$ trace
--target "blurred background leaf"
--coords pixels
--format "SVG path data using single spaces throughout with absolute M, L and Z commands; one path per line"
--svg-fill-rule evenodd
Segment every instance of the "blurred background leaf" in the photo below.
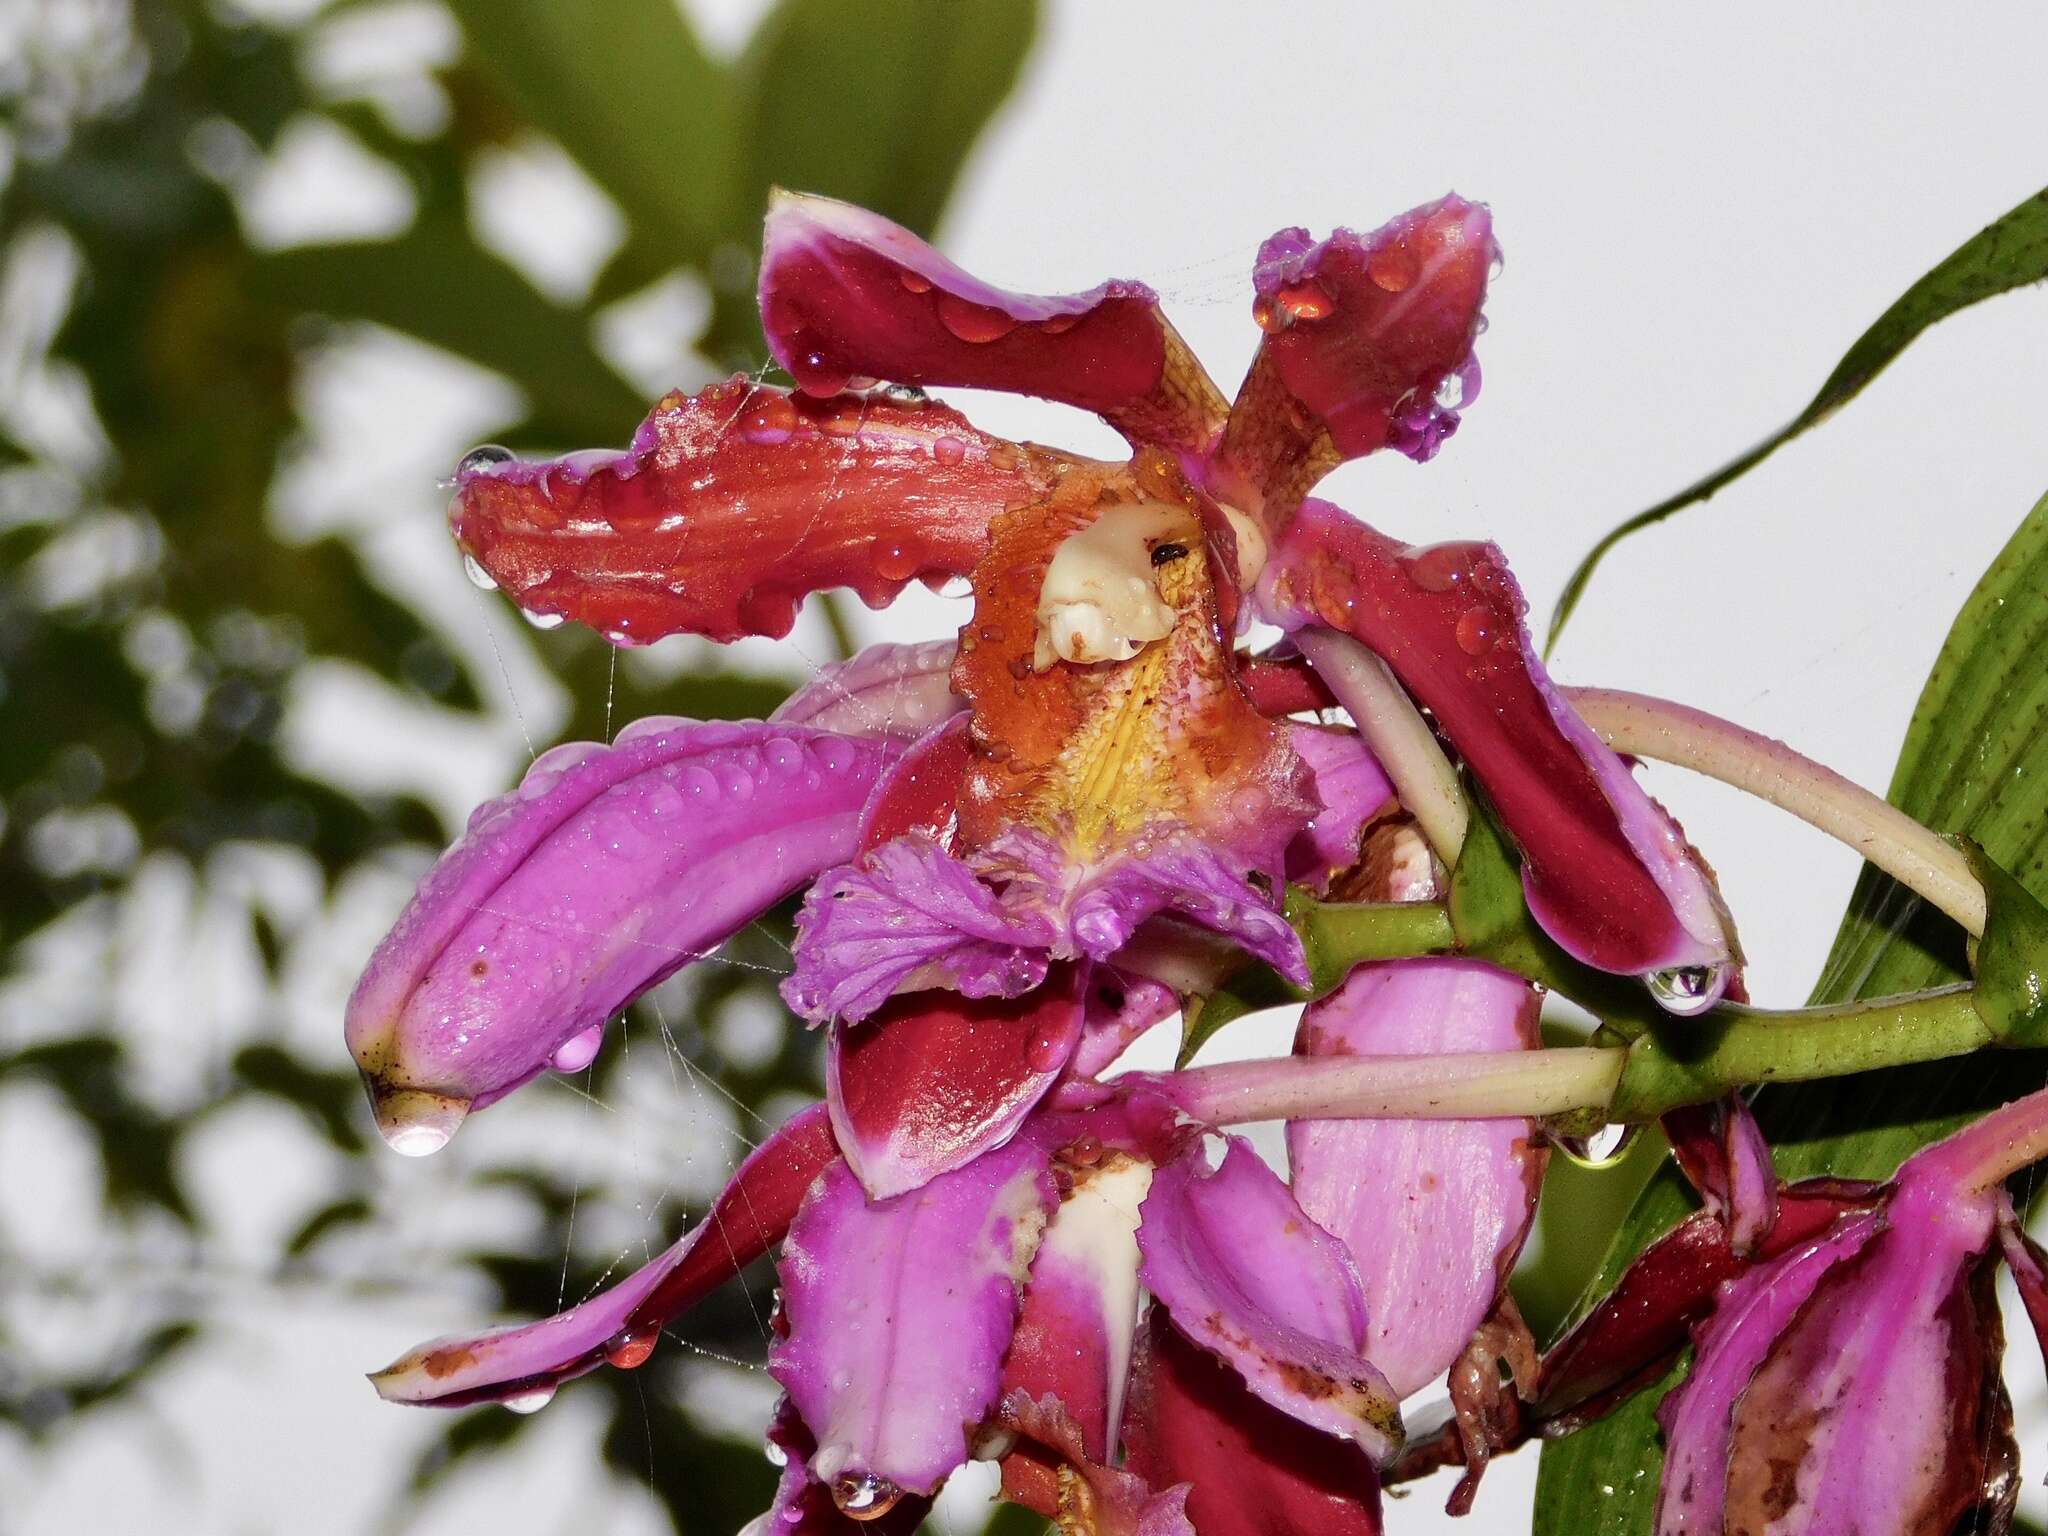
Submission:
M 556 735 L 599 737 L 638 714 L 761 715 L 797 678 L 681 640 L 624 659 L 581 632 L 533 634 L 463 587 L 441 526 L 435 479 L 477 437 L 547 450 L 625 442 L 654 392 L 766 361 L 751 301 L 760 217 L 771 182 L 856 199 L 930 234 L 976 139 L 1017 79 L 1039 23 L 1033 0 L 976 9 L 782 0 L 731 60 L 706 47 L 673 0 L 355 0 L 245 8 L 202 0 L 83 0 L 29 9 L 18 55 L 0 61 L 0 924 L 0 1121 L 48 1127 L 52 1179 L 75 1151 L 80 1207 L 50 1250 L 0 1249 L 0 1426 L 43 1443 L 81 1416 L 143 1401 L 153 1379 L 233 1332 L 237 1298 L 455 1297 L 473 1315 L 543 1313 L 599 1284 L 632 1248 L 681 1231 L 741 1146 L 819 1085 L 814 1040 L 787 1028 L 771 987 L 786 962 L 787 912 L 637 1007 L 593 1070 L 547 1094 L 518 1139 L 481 1136 L 449 1162 L 432 1232 L 417 1232 L 418 1184 L 399 1202 L 337 1038 L 348 975 L 472 799 L 497 790 Z M 585 1394 L 602 1408 L 590 1450 L 684 1530 L 734 1531 L 765 1504 L 773 1473 L 722 1398 L 760 1396 L 765 1280 L 694 1314 L 680 1344 Z M 411 1419 L 418 1452 L 387 1490 L 392 1520 L 532 1430 L 528 1419 L 488 1411 Z M 217 1157 L 275 1162 L 281 1210 L 255 1237 L 205 1201 L 193 1170 Z M 606 1153 L 580 1140 L 581 1094 L 636 1126 Z M 810 621 L 831 646 L 845 631 L 824 613 Z

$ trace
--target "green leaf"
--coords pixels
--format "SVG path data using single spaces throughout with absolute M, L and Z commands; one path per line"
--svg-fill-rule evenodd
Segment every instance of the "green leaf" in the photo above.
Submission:
M 258 292 L 276 302 L 340 317 L 366 319 L 397 329 L 504 374 L 526 393 L 533 409 L 532 431 L 544 441 L 579 444 L 623 443 L 645 408 L 637 393 L 605 363 L 592 346 L 588 317 L 547 301 L 510 266 L 478 248 L 461 219 L 452 214 L 425 215 L 395 240 L 294 248 L 258 259 L 254 279 Z
M 502 82 L 533 125 L 551 135 L 618 204 L 642 239 L 663 253 L 668 264 L 701 265 L 721 238 L 730 238 L 735 187 L 730 168 L 735 149 L 729 76 L 703 49 L 675 0 L 586 0 L 571 6 L 556 0 L 452 0 L 451 6 L 485 68 Z
M 1786 425 L 1740 456 L 1700 480 L 1617 526 L 1601 538 L 1568 578 L 1551 620 L 1544 649 L 1552 649 L 1602 559 L 1623 539 L 1717 493 L 1851 400 L 1926 329 L 1957 311 L 2004 292 L 2048 279 L 2048 189 L 2043 189 L 1979 232 L 1917 281 L 1852 346 L 1806 407 Z
M 1997 1039 L 2003 1044 L 2026 1047 L 2048 1046 L 2048 977 L 2044 977 L 2044 962 L 2048 962 L 2048 909 L 1976 844 L 1965 840 L 1963 846 L 1987 895 L 1986 925 L 1973 957 L 1976 982 L 1972 1000 Z
M 2048 894 L 2048 671 L 2038 661 L 2048 643 L 2048 498 L 2035 506 L 1968 599 L 1948 636 L 1919 700 L 1889 792 L 1893 803 L 1933 827 L 1975 840 L 2034 899 Z M 1754 1103 L 1784 1177 L 1887 1178 L 1904 1157 L 1986 1110 L 2048 1082 L 2048 1054 L 1998 1050 L 1949 1061 L 1761 1091 Z M 1537 1494 L 1535 1536 L 1636 1536 L 1649 1530 L 1662 1452 L 1651 1413 L 1669 1382 L 1640 1394 L 1617 1414 L 1543 1448 Z M 1921 990 L 1969 977 L 1961 930 L 1878 871 L 1866 866 L 1813 996 L 1816 1005 Z M 1587 1296 L 1603 1295 L 1633 1257 L 1693 1208 L 1684 1183 L 1669 1166 L 1643 1192 Z

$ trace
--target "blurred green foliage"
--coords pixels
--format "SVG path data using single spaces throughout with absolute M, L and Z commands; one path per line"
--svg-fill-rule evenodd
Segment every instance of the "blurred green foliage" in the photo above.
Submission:
M 0 227 L 12 309 L 0 322 L 0 911 L 9 987 L 24 989 L 52 937 L 102 934 L 119 922 L 140 870 L 172 859 L 204 886 L 222 850 L 282 849 L 331 894 L 357 871 L 441 845 L 455 831 L 419 798 L 352 794 L 284 750 L 279 731 L 307 667 L 344 660 L 431 710 L 476 717 L 498 679 L 473 673 L 442 621 L 386 584 L 348 533 L 287 536 L 274 512 L 278 476 L 306 439 L 303 369 L 360 321 L 390 328 L 504 377 L 522 404 L 496 436 L 550 448 L 624 442 L 646 404 L 593 339 L 603 307 L 680 271 L 702 283 L 710 302 L 696 356 L 675 359 L 681 377 L 761 363 L 752 268 L 767 188 L 777 183 L 851 197 L 929 233 L 974 141 L 1016 80 L 1038 23 L 1035 0 L 988 0 L 971 12 L 919 0 L 778 0 L 732 60 L 709 51 L 674 0 L 450 0 L 461 45 L 423 71 L 434 112 L 408 114 L 320 77 L 328 29 L 441 12 L 433 3 L 265 7 L 261 14 L 194 0 L 93 1 L 31 21 L 20 56 L 0 60 Z M 356 1173 L 306 1210 L 276 1258 L 276 1276 L 317 1272 L 325 1246 L 380 1216 L 374 1141 L 338 1034 L 316 1051 L 260 1011 L 235 1039 L 204 1019 L 188 1020 L 194 1051 L 218 1050 L 181 1090 L 145 1081 L 118 1016 L 115 976 L 99 975 L 57 1026 L 18 1000 L 0 1025 L 0 1083 L 42 1083 L 89 1128 L 103 1164 L 107 1222 L 180 1232 L 203 1265 L 210 1241 L 179 1152 L 194 1127 L 245 1098 L 287 1103 Z M 764 1505 L 772 1472 L 756 1450 L 709 1433 L 678 1406 L 684 1351 L 665 1350 L 641 1373 L 605 1373 L 605 1457 L 665 1500 L 679 1528 L 732 1531 Z M 472 208 L 479 157 L 537 139 L 556 143 L 623 215 L 623 238 L 580 300 L 545 294 L 479 235 Z M 404 181 L 414 213 L 395 235 L 270 249 L 252 237 L 237 194 L 290 129 L 324 120 Z M 593 738 L 636 714 L 752 715 L 770 708 L 788 684 L 712 670 L 646 683 L 580 630 L 529 638 L 572 702 L 566 734 Z M 95 1364 L 41 1372 L 23 1357 L 0 1367 L 0 1416 L 32 1436 L 132 1388 L 210 1325 L 205 1302 L 158 1298 Z M 811 1040 L 799 1033 L 763 1060 L 728 1061 L 714 1044 L 719 1019 L 772 982 L 767 966 L 710 969 L 665 1030 L 682 1061 L 718 1078 L 749 1114 L 816 1082 Z M 566 1261 L 577 1183 L 539 1166 L 495 1174 L 548 1234 L 536 1247 L 465 1254 L 513 1314 L 543 1314 L 599 1279 Z M 413 1476 L 416 1489 L 523 1434 L 526 1419 L 483 1411 L 452 1418 Z M 247 898 L 237 920 L 274 980 L 304 955 L 295 920 Z M 759 1355 L 760 1325 L 738 1293 L 691 1320 L 692 1337 L 717 1354 Z M 0 1287 L 32 1284 L 33 1261 L 0 1250 Z M 82 399 L 82 434 L 31 397 Z M 602 1098 L 617 1062 L 608 1050 L 586 1086 Z M 774 960 L 774 922 L 748 941 Z

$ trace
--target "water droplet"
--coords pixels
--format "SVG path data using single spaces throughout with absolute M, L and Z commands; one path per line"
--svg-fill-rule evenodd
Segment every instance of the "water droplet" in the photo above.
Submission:
M 538 630 L 547 631 L 557 628 L 565 622 L 565 614 L 553 613 L 521 608 L 519 611 L 528 624 Z
M 637 1333 L 629 1328 L 620 1332 L 607 1342 L 604 1351 L 607 1362 L 618 1369 L 629 1370 L 638 1368 L 651 1357 L 658 1339 L 657 1332 Z
M 1433 395 L 1434 403 L 1439 409 L 1449 411 L 1459 409 L 1464 402 L 1465 382 L 1460 373 L 1455 371 L 1445 375 L 1438 385 Z
M 917 272 L 905 268 L 899 270 L 898 277 L 903 289 L 915 294 L 929 293 L 933 286 L 932 280 Z
M 1252 317 L 1262 331 L 1274 333 L 1284 330 L 1291 322 L 1291 317 L 1281 310 L 1271 295 L 1260 293 L 1253 299 Z
M 1078 1166 L 1093 1166 L 1100 1162 L 1104 1148 L 1099 1137 L 1089 1134 L 1083 1134 L 1063 1149 L 1061 1155 L 1064 1160 Z
M 1467 610 L 1458 619 L 1455 630 L 1457 642 L 1462 650 L 1472 656 L 1483 655 L 1494 643 L 1497 637 L 1497 630 L 1492 616 L 1483 608 L 1476 606 Z
M 498 584 L 495 580 L 474 555 L 464 553 L 463 560 L 465 572 L 472 585 L 480 590 L 488 592 L 497 590 Z
M 771 1438 L 764 1442 L 764 1455 L 769 1464 L 779 1469 L 787 1466 L 789 1462 L 789 1452 L 778 1442 Z
M 1291 321 L 1300 320 L 1314 321 L 1324 319 L 1334 311 L 1335 304 L 1330 294 L 1318 283 L 1311 279 L 1279 289 L 1273 297 L 1276 305 Z
M 455 1096 L 410 1088 L 391 1089 L 372 1085 L 373 1106 L 378 1130 L 389 1147 L 402 1156 L 421 1157 L 438 1151 L 448 1143 L 468 1113 L 468 1102 Z
M 592 1025 L 574 1036 L 555 1051 L 550 1060 L 551 1067 L 558 1072 L 568 1074 L 581 1071 L 588 1066 L 598 1053 L 603 1041 L 603 1025 Z
M 1667 1012 L 1680 1016 L 1692 1016 L 1705 1012 L 1719 1001 L 1727 985 L 1728 969 L 1726 965 L 1697 965 L 1677 967 L 1652 973 L 1645 978 L 1654 1001 Z
M 1037 324 L 1037 329 L 1047 335 L 1060 335 L 1072 329 L 1084 316 L 1080 313 L 1060 313 L 1049 316 Z
M 461 456 L 456 469 L 458 481 L 466 476 L 492 471 L 498 467 L 515 461 L 516 456 L 509 449 L 497 444 L 486 444 L 472 448 Z
M 963 462 L 966 455 L 966 444 L 958 437 L 949 434 L 940 437 L 934 442 L 932 450 L 934 458 L 939 465 L 947 467 L 956 466 Z
M 1367 258 L 1366 271 L 1370 280 L 1383 291 L 1394 293 L 1402 292 L 1412 285 L 1418 274 L 1417 263 L 1412 255 L 1396 246 L 1373 251 Z
M 873 565 L 877 575 L 888 581 L 905 581 L 915 574 L 920 564 L 916 552 L 898 543 L 883 544 L 877 543 L 873 548 Z
M 844 389 L 850 377 L 850 373 L 829 368 L 823 354 L 813 351 L 802 355 L 797 376 L 807 393 L 822 396 L 836 394 Z
M 1410 575 L 1419 587 L 1432 592 L 1447 592 L 1466 578 L 1467 552 L 1463 546 L 1454 543 L 1428 546 L 1412 554 L 1407 561 Z
M 796 409 L 787 396 L 778 394 L 769 396 L 748 412 L 741 424 L 741 435 L 750 442 L 771 446 L 787 442 L 799 424 Z
M 973 1460 L 984 1462 L 997 1462 L 1010 1454 L 1016 1447 L 1018 1436 L 1014 1430 L 998 1426 L 985 1429 L 975 1437 L 970 1449 L 970 1455 Z
M 951 333 L 961 340 L 973 344 L 985 344 L 998 340 L 1016 328 L 1018 321 L 1001 310 L 974 303 L 951 294 L 941 293 L 937 300 L 937 309 L 940 320 Z
M 842 1513 L 857 1521 L 869 1521 L 877 1519 L 888 1513 L 902 1498 L 902 1490 L 892 1483 L 871 1473 L 848 1473 L 834 1479 L 831 1486 L 833 1500 Z
M 552 1401 L 555 1390 L 551 1385 L 504 1399 L 503 1406 L 516 1413 L 528 1415 L 538 1412 Z
M 1048 1072 L 1056 1070 L 1063 1065 L 1071 1049 L 1071 1041 L 1063 1032 L 1047 1031 L 1036 1034 L 1028 1043 L 1026 1049 L 1026 1064 L 1033 1072 Z
M 1608 1124 L 1589 1137 L 1551 1135 L 1549 1139 L 1552 1145 L 1570 1161 L 1581 1168 L 1596 1171 L 1612 1167 L 1623 1159 L 1632 1147 L 1641 1129 L 1640 1125 Z
M 880 396 L 885 402 L 905 409 L 920 409 L 929 403 L 929 398 L 922 388 L 890 382 L 881 389 Z

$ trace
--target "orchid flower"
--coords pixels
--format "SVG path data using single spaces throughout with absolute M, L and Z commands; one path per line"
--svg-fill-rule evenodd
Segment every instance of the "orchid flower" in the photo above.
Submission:
M 1506 1292 L 1553 1139 L 1572 1122 L 1662 1116 L 1706 1203 L 1692 1277 L 1738 1275 L 1702 1338 L 1703 1374 L 1673 1410 L 1674 1451 L 1709 1473 L 1745 1433 L 1732 1403 L 1789 1325 L 1767 1277 L 1896 1253 L 1867 1284 L 1936 1314 L 1965 1377 L 1988 1356 L 1975 1281 L 2002 1208 L 1918 1163 L 1812 1247 L 1811 1192 L 1779 1190 L 1743 1085 L 1956 1052 L 2000 1036 L 1966 991 L 1888 1002 L 1889 1012 L 1769 1016 L 1741 1009 L 1740 948 L 1707 866 L 1635 778 L 1612 699 L 1554 687 L 1529 641 L 1521 593 L 1493 545 L 1406 546 L 1308 494 L 1338 464 L 1386 447 L 1428 461 L 1477 394 L 1481 301 L 1498 258 L 1486 209 L 1450 195 L 1367 234 L 1282 231 L 1261 248 L 1253 279 L 1259 349 L 1233 402 L 1220 393 L 1140 283 L 1048 299 L 994 289 L 874 214 L 814 197 L 778 195 L 767 218 L 760 314 L 791 390 L 744 377 L 659 401 L 626 448 L 534 462 L 479 448 L 458 466 L 449 518 L 472 572 L 545 627 L 573 618 L 619 643 L 786 634 L 805 595 L 837 586 L 886 604 L 910 581 L 967 581 L 973 608 L 955 638 L 874 648 L 824 671 L 765 722 L 639 721 L 610 744 L 556 748 L 470 821 L 376 953 L 348 1005 L 347 1037 L 391 1146 L 418 1155 L 544 1069 L 586 1066 L 619 1008 L 800 893 L 788 1005 L 826 1033 L 826 1101 L 789 1119 L 741 1164 L 702 1222 L 646 1267 L 551 1319 L 420 1346 L 372 1378 L 396 1402 L 537 1407 L 578 1374 L 642 1364 L 671 1320 L 778 1244 L 782 1303 L 767 1367 L 786 1395 L 768 1435 L 782 1484 L 762 1531 L 916 1525 L 947 1478 L 973 1456 L 1002 1462 L 1004 1493 L 1081 1533 L 1230 1536 L 1310 1526 L 1377 1533 L 1382 1477 L 1404 1475 L 1402 1402 L 1448 1372 L 1454 1416 L 1440 1459 L 1478 1469 L 1544 1414 L 1609 1395 L 1703 1312 L 1711 1282 L 1659 1328 L 1577 1335 L 1542 1363 Z M 1704 765 L 1826 823 L 1855 821 L 1861 845 L 1984 916 L 1981 890 L 1950 849 L 1781 752 L 1776 780 L 1708 722 Z M 1111 1071 L 1124 1046 L 1178 1009 L 1216 1021 L 1237 985 L 1309 1001 L 1290 1057 L 1150 1074 Z M 1016 390 L 1099 413 L 1131 446 L 1117 463 L 986 436 L 925 388 Z M 1544 986 L 1610 1003 L 1617 1040 L 1542 1050 L 1536 1023 Z M 1818 1323 L 1779 1374 L 1788 1404 L 1808 1363 L 1866 1348 Z M 1285 1179 L 1228 1126 L 1286 1120 Z M 1237 643 L 1255 616 L 1288 634 L 1261 658 Z M 1711 1507 L 1721 1495 L 1676 1493 L 1672 1529 Z M 1878 1233 L 1948 1220 L 1934 1249 Z

